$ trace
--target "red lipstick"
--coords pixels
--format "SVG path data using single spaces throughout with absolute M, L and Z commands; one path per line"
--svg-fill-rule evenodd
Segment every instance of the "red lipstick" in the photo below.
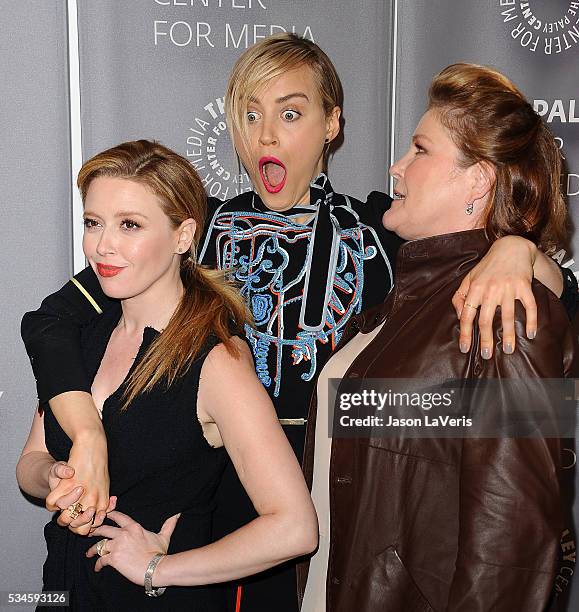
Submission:
M 286 181 L 287 171 L 285 166 L 279 159 L 269 156 L 260 158 L 259 163 L 259 170 L 262 181 L 267 191 L 272 194 L 279 193 L 283 188 Z
M 121 272 L 125 268 L 109 265 L 102 264 L 97 262 L 97 270 L 99 275 L 103 277 L 110 277 L 115 276 Z

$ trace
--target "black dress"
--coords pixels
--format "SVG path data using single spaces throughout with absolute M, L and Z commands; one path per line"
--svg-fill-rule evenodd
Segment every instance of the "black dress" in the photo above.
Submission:
M 211 339 L 185 376 L 168 389 L 158 384 L 151 392 L 138 396 L 124 412 L 120 408 L 120 400 L 125 382 L 103 404 L 103 424 L 108 444 L 111 495 L 118 495 L 117 509 L 132 517 L 148 530 L 158 531 L 167 518 L 179 512 L 181 516 L 171 539 L 169 554 L 203 546 L 211 541 L 211 517 L 214 507 L 214 494 L 228 458 L 224 448 L 213 449 L 207 442 L 197 417 L 196 402 L 201 367 L 208 352 L 217 343 Z M 111 567 L 106 567 L 99 573 L 94 572 L 95 558 L 87 559 L 84 552 L 100 538 L 78 536 L 56 524 L 56 516 L 44 528 L 48 554 L 43 573 L 43 590 L 69 590 L 71 599 L 71 609 L 84 611 L 181 610 L 200 612 L 220 612 L 224 610 L 223 589 L 219 587 L 169 587 L 161 598 L 151 598 L 145 595 L 143 586 L 134 585 Z M 85 363 L 90 381 L 94 379 L 112 332 L 119 319 L 119 313 L 113 310 L 96 319 L 82 333 L 82 344 Z M 71 444 L 46 403 L 43 407 L 45 414 L 45 436 L 48 450 L 56 460 L 67 460 Z M 136 364 L 159 332 L 151 328 L 145 328 Z

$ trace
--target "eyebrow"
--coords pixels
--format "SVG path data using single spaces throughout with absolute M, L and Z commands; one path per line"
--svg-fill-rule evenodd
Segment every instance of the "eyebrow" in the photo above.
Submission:
M 282 97 L 276 99 L 276 103 L 281 104 L 282 104 L 295 97 L 302 98 L 309 102 L 309 98 L 305 93 L 301 92 L 294 92 Z
M 114 215 L 119 218 L 123 217 L 131 217 L 138 216 L 148 220 L 147 216 L 137 211 L 120 211 Z M 99 216 L 98 214 L 94 213 L 89 210 L 87 212 L 85 209 L 84 214 L 86 216 Z
M 418 133 L 413 135 L 412 140 L 413 142 L 418 139 L 426 140 L 432 143 L 433 141 L 427 136 L 423 134 Z
M 308 103 L 310 101 L 309 97 L 305 93 L 301 92 L 294 92 L 287 95 L 280 97 L 275 100 L 276 104 L 283 104 L 291 99 L 296 97 L 305 99 Z M 249 100 L 250 103 L 259 104 L 260 102 L 259 100 L 253 97 L 250 97 Z

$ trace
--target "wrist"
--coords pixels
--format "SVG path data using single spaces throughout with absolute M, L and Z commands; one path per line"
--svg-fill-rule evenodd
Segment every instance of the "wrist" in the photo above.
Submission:
M 155 579 L 158 567 L 165 558 L 167 556 L 163 553 L 156 553 L 149 562 L 144 575 L 144 587 L 146 595 L 152 597 L 157 597 L 162 596 L 166 589 L 165 585 L 160 585 L 158 577 Z
M 165 554 L 158 562 L 152 576 L 151 580 L 153 588 L 164 587 L 171 586 L 171 581 L 168 574 L 170 573 L 171 560 L 168 558 L 172 556 Z
M 522 238 L 520 240 L 524 240 L 531 257 L 531 263 L 533 267 L 534 268 L 537 262 L 538 253 L 539 251 L 537 246 L 532 242 L 526 239 Z

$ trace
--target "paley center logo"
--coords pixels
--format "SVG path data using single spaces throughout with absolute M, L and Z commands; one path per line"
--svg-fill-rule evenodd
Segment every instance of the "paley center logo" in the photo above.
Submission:
M 229 136 L 225 119 L 224 97 L 220 97 L 212 100 L 203 107 L 203 112 L 194 117 L 188 129 L 186 140 L 186 156 L 197 171 L 209 195 L 224 201 L 252 189 L 250 178 L 238 161 Z
M 575 98 L 565 99 L 534 99 L 533 108 L 549 127 L 555 136 L 555 140 L 560 150 L 564 163 L 564 172 L 561 178 L 561 184 L 562 192 L 571 207 L 574 198 L 579 196 L 579 174 L 577 167 L 579 149 L 577 149 L 575 135 L 576 126 L 579 122 L 579 106 Z M 579 279 L 579 264 L 574 258 L 570 258 L 565 248 L 559 248 L 552 256 L 558 263 L 572 270 L 574 275 Z M 564 142 L 567 137 L 569 142 Z
M 579 45 L 579 1 L 555 0 L 544 1 L 536 0 L 523 1 L 517 0 L 498 0 L 500 14 L 503 21 L 510 29 L 510 36 L 524 48 L 535 53 L 539 52 L 550 55 L 563 53 Z

